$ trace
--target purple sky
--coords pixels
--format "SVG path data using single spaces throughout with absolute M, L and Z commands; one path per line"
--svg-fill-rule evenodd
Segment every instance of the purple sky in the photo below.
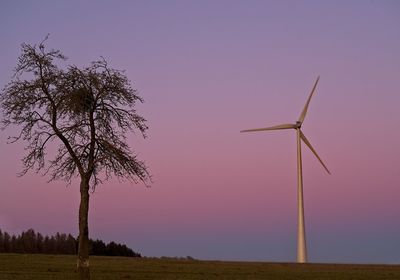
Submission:
M 10 79 L 17 60 L 22 42 L 37 43 L 50 32 L 49 47 L 61 49 L 72 64 L 85 65 L 103 55 L 116 68 L 124 70 L 146 102 L 137 108 L 149 120 L 149 137 L 143 140 L 136 136 L 129 137 L 130 145 L 149 166 L 154 177 L 152 188 L 109 180 L 91 196 L 90 237 L 122 242 L 147 256 L 190 256 L 205 259 L 296 261 L 296 144 L 294 131 L 239 134 L 242 129 L 292 122 L 297 120 L 317 75 L 322 76 L 302 130 L 332 172 L 329 177 L 308 149 L 303 149 L 304 188 L 307 234 L 310 262 L 400 263 L 400 131 L 400 1 L 356 1 L 0 1 L 0 85 L 4 86 Z M 15 177 L 22 167 L 23 144 L 6 145 L 6 137 L 17 130 L 9 129 L 0 133 L 0 228 L 15 233 L 31 227 L 43 233 L 68 232 L 76 234 L 79 197 L 77 182 L 66 188 L 64 182 L 47 182 L 47 178 L 31 173 L 22 178 Z

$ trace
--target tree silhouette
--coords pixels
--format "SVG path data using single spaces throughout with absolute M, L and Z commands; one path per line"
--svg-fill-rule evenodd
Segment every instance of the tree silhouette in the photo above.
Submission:
M 2 231 L 0 229 L 0 253 L 4 253 L 5 252 L 5 248 L 4 241 L 5 243 L 4 239 L 4 235 Z
M 89 66 L 81 69 L 76 66 L 69 66 L 63 70 L 56 62 L 66 61 L 66 57 L 58 50 L 46 50 L 44 42 L 47 38 L 38 45 L 22 44 L 22 52 L 19 57 L 13 78 L 4 88 L 0 98 L 4 127 L 15 125 L 20 127 L 20 134 L 11 138 L 11 142 L 22 140 L 27 142 L 26 148 L 27 153 L 23 159 L 24 168 L 20 176 L 32 169 L 50 176 L 50 180 L 62 179 L 71 182 L 71 178 L 78 177 L 80 181 L 79 230 L 78 260 L 77 265 L 80 279 L 89 279 L 89 239 L 88 218 L 90 190 L 94 191 L 95 187 L 104 180 L 114 176 L 134 181 L 149 182 L 150 176 L 144 163 L 138 160 L 129 147 L 126 140 L 127 133 L 137 130 L 145 137 L 146 127 L 144 118 L 137 114 L 134 108 L 137 102 L 144 102 L 123 72 L 109 67 L 104 57 Z M 58 144 L 54 157 L 48 158 L 47 152 L 54 142 Z M 51 249 L 55 240 L 49 239 L 47 244 Z
M 78 241 L 70 234 L 61 234 L 57 232 L 55 236 L 47 236 L 43 237 L 43 235 L 39 233 L 35 233 L 34 229 L 28 229 L 27 231 L 23 231 L 20 235 L 14 235 L 10 240 L 10 235 L 6 232 L 2 232 L 0 228 L 0 253 L 12 253 L 35 254 L 62 254 L 69 255 L 76 254 Z M 97 239 L 95 240 L 89 239 L 90 254 L 100 256 L 114 256 L 137 257 L 141 257 L 141 254 L 135 252 L 123 244 L 119 244 L 112 241 L 106 245 L 102 240 Z
M 4 252 L 9 252 L 11 249 L 11 239 L 10 235 L 6 232 L 4 232 L 3 236 Z

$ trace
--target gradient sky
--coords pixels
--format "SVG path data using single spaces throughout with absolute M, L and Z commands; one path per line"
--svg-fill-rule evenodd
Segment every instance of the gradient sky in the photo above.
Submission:
M 91 197 L 90 220 L 90 236 L 124 243 L 147 256 L 190 256 L 202 259 L 296 261 L 296 143 L 294 131 L 239 134 L 241 129 L 291 122 L 297 120 L 317 75 L 321 78 L 302 130 L 332 172 L 329 177 L 309 150 L 303 149 L 304 188 L 308 249 L 311 262 L 400 263 L 400 1 L 357 1 L 0 1 L 0 83 L 2 87 L 9 81 L 23 42 L 38 43 L 49 33 L 48 47 L 61 49 L 72 64 L 83 66 L 101 56 L 106 57 L 114 68 L 123 69 L 146 102 L 137 108 L 148 120 L 150 128 L 147 140 L 134 135 L 128 141 L 150 168 L 155 180 L 151 187 L 111 181 L 99 186 Z M 61 232 L 77 234 L 79 194 L 77 182 L 67 187 L 64 182 L 50 182 L 33 172 L 19 179 L 15 174 L 22 169 L 23 143 L 6 145 L 6 137 L 17 130 L 9 129 L 0 133 L 0 228 L 16 234 L 29 227 L 46 234 Z

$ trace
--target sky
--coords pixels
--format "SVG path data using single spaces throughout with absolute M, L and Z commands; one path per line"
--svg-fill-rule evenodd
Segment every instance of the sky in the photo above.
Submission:
M 90 237 L 123 243 L 146 256 L 191 256 L 198 259 L 291 262 L 296 260 L 296 134 L 292 130 L 241 134 L 239 130 L 297 121 L 317 75 L 321 77 L 302 129 L 332 173 L 328 175 L 310 151 L 303 145 L 303 165 L 306 230 L 309 260 L 313 262 L 358 263 L 400 263 L 400 129 L 400 2 L 394 0 L 380 1 L 172 1 L 0 1 L 0 87 L 10 81 L 23 42 L 36 44 L 50 34 L 46 46 L 61 50 L 69 59 L 66 63 L 84 66 L 103 55 L 114 68 L 126 70 L 126 74 L 145 101 L 136 108 L 147 120 L 150 128 L 146 140 L 134 133 L 128 137 L 129 145 L 148 166 L 153 176 L 151 187 L 115 180 L 106 181 L 91 195 L 89 219 Z M 18 127 L 0 131 L 0 229 L 16 234 L 31 227 L 47 235 L 57 232 L 78 234 L 79 183 L 74 181 L 69 185 L 61 181 L 48 182 L 48 178 L 32 172 L 20 178 L 16 175 L 21 169 L 25 143 L 7 144 L 7 136 L 17 133 Z

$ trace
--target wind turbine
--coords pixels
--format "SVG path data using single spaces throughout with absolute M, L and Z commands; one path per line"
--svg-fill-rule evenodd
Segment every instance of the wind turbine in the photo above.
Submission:
M 302 125 L 306 116 L 309 104 L 314 93 L 319 80 L 319 75 L 314 85 L 308 98 L 304 108 L 300 115 L 298 121 L 294 124 L 282 124 L 270 127 L 243 130 L 240 132 L 249 132 L 266 131 L 273 130 L 294 129 L 296 130 L 297 138 L 297 180 L 298 186 L 297 190 L 298 208 L 298 217 L 297 252 L 297 263 L 303 263 L 307 262 L 307 252 L 305 232 L 304 211 L 303 189 L 302 168 L 301 145 L 301 140 L 305 143 L 317 158 L 324 168 L 330 175 L 330 172 L 301 130 Z

